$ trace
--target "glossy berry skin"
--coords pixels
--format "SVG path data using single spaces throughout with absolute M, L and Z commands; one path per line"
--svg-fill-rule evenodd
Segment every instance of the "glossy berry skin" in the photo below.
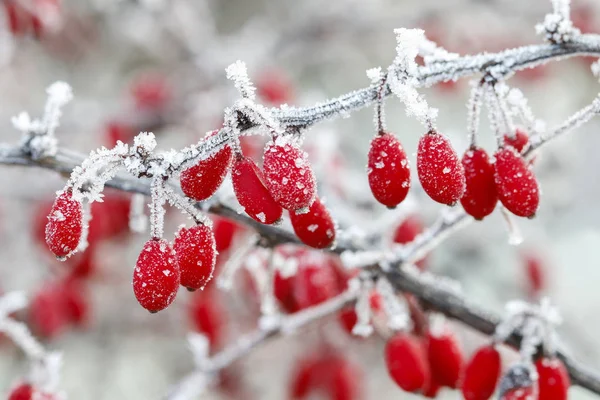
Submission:
M 439 385 L 457 389 L 461 375 L 464 363 L 463 354 L 456 337 L 450 330 L 446 330 L 440 335 L 434 335 L 429 332 L 427 336 L 427 352 L 433 381 L 437 382 Z
M 431 131 L 421 137 L 418 145 L 417 158 L 417 170 L 419 179 L 424 190 L 434 201 L 448 205 L 453 205 L 457 203 L 464 194 L 466 184 L 465 179 L 465 175 L 463 167 L 458 156 L 452 147 L 448 138 L 434 131 Z
M 401 144 L 393 134 L 389 133 L 385 133 L 376 136 L 371 142 L 369 151 L 367 168 L 369 185 L 376 200 L 382 204 L 390 208 L 394 208 L 406 198 L 411 185 L 409 163 L 405 152 Z
M 288 210 L 293 211 L 309 208 L 316 197 L 316 180 L 308 159 L 307 153 L 292 143 L 281 138 L 277 138 L 275 142 L 271 141 L 265 147 L 263 159 L 263 167 L 266 185 L 275 201 L 282 207 Z
M 272 224 L 276 222 L 281 218 L 283 211 L 282 207 L 274 200 L 266 186 L 263 174 L 253 161 L 249 158 L 239 155 L 234 161 L 232 169 L 232 181 L 235 194 L 238 201 L 248 215 L 258 222 L 265 224 Z
M 232 160 L 232 151 L 230 146 L 227 145 L 206 159 L 199 161 L 193 166 L 188 168 L 181 172 L 180 179 L 181 188 L 185 195 L 197 201 L 202 201 L 207 199 L 213 195 L 222 184 L 231 166 Z M 209 137 L 214 135 L 219 131 L 213 131 L 207 136 Z
M 535 364 L 538 375 L 539 397 L 540 399 L 549 400 L 566 400 L 568 397 L 568 390 L 570 386 L 570 380 L 568 372 L 560 359 L 556 358 L 548 358 L 544 357 L 537 360 Z
M 392 239 L 394 243 L 402 244 L 406 244 L 411 242 L 420 234 L 425 230 L 422 220 L 418 216 L 413 214 L 406 217 L 394 231 Z M 416 262 L 417 267 L 418 267 L 422 270 L 425 268 L 426 258 L 424 258 Z
M 175 238 L 173 245 L 176 254 L 176 258 L 180 271 L 180 284 L 191 291 L 203 288 L 211 278 L 216 264 L 216 256 L 217 258 L 215 238 L 210 227 L 203 225 L 197 225 L 190 228 L 181 228 Z
M 501 360 L 499 352 L 491 345 L 480 348 L 476 351 L 466 366 L 461 387 L 462 393 L 465 400 L 486 400 L 490 399 L 494 392 L 499 380 L 501 372 Z
M 408 392 L 415 392 L 424 388 L 429 384 L 431 377 L 426 355 L 423 347 L 417 338 L 403 333 L 399 333 L 388 340 L 385 349 L 385 356 L 386 366 L 389 374 L 394 381 L 399 387 Z
M 493 212 L 498 201 L 494 176 L 495 172 L 493 164 L 491 163 L 487 153 L 483 148 L 473 147 L 465 152 L 462 159 L 462 164 L 465 172 L 466 188 L 463 196 L 460 201 L 466 213 L 478 220 L 481 220 Z
M 500 200 L 507 210 L 518 216 L 530 218 L 534 217 L 539 205 L 539 187 L 535 176 L 529 168 L 524 160 L 513 147 L 508 146 L 497 151 L 495 155 L 496 160 L 495 165 L 495 179 L 497 192 Z
M 514 136 L 504 135 L 504 144 L 507 146 L 511 146 L 515 148 L 519 154 L 523 152 L 523 151 L 529 143 L 529 136 L 524 130 L 520 129 L 516 129 Z
M 135 296 L 140 305 L 152 313 L 162 310 L 169 306 L 175 298 L 180 284 L 180 271 L 176 261 L 175 253 L 168 242 L 166 240 L 153 238 L 147 241 L 142 250 L 137 260 L 133 276 L 133 288 Z
M 45 236 L 46 242 L 51 251 L 59 258 L 69 257 L 77 248 L 82 237 L 83 231 L 83 208 L 81 203 L 73 199 L 70 190 L 64 190 L 56 199 L 48 216 L 48 220 L 45 230 Z
M 328 210 L 319 198 L 315 198 L 307 213 L 299 214 L 293 211 L 289 212 L 291 223 L 295 233 L 302 242 L 307 245 L 314 248 L 321 249 L 331 247 L 335 240 L 335 224 Z

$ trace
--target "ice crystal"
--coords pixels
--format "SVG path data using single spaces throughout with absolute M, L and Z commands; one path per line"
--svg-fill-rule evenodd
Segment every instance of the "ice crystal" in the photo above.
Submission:
M 251 100 L 255 100 L 255 88 L 250 80 L 248 76 L 247 69 L 245 63 L 239 60 L 234 63 L 230 65 L 226 68 L 227 79 L 229 79 L 233 81 L 236 88 L 244 98 L 247 98 Z

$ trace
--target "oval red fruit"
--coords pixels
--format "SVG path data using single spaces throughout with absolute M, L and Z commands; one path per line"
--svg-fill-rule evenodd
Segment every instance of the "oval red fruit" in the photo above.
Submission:
M 418 216 L 413 214 L 406 217 L 401 223 L 394 231 L 393 240 L 394 243 L 402 244 L 406 244 L 411 242 L 420 234 L 424 231 L 424 227 L 422 221 Z M 416 262 L 416 265 L 422 270 L 425 268 L 426 257 Z
M 389 133 L 385 133 L 376 136 L 371 142 L 368 157 L 368 162 L 367 167 L 369 184 L 372 192 L 377 201 L 390 208 L 394 208 L 403 201 L 406 197 L 410 188 L 410 174 L 409 163 L 405 152 L 401 144 L 393 134 Z
M 36 334 L 48 339 L 53 339 L 59 336 L 66 328 L 68 321 L 68 316 L 65 309 L 61 290 L 55 283 L 51 283 L 44 286 L 35 294 L 30 305 L 28 317 L 31 325 Z
M 344 358 L 340 357 L 337 357 L 330 367 L 330 371 L 331 375 L 328 387 L 330 396 L 329 400 L 357 400 L 361 397 L 362 391 L 362 373 L 356 366 Z
M 447 329 L 439 335 L 428 332 L 427 339 L 427 352 L 433 380 L 442 386 L 446 386 L 452 388 L 457 388 L 462 371 L 464 363 L 462 351 L 456 337 L 452 331 Z
M 457 203 L 465 192 L 465 176 L 463 167 L 458 156 L 452 147 L 450 141 L 444 136 L 434 131 L 431 131 L 422 136 L 419 142 L 417 156 L 417 170 L 420 182 L 424 190 L 434 201 L 448 205 L 453 205 Z
M 299 360 L 296 365 L 292 373 L 292 377 L 289 388 L 290 399 L 302 399 L 306 398 L 316 384 L 315 373 L 319 363 L 319 359 L 312 357 Z
M 233 221 L 226 218 L 214 216 L 212 217 L 213 223 L 213 232 L 215 237 L 216 245 L 216 250 L 220 253 L 225 251 L 229 249 L 233 241 L 235 234 L 242 228 Z
M 81 203 L 73 199 L 71 190 L 69 189 L 59 194 L 54 203 L 49 215 L 45 230 L 45 236 L 46 242 L 51 251 L 59 258 L 67 257 L 73 253 L 77 249 L 83 233 L 83 208 Z
M 204 160 L 199 161 L 193 166 L 188 168 L 181 172 L 180 177 L 181 188 L 185 195 L 195 200 L 200 201 L 206 200 L 214 194 L 223 182 L 232 163 L 232 151 L 230 146 L 227 145 Z M 207 138 L 216 134 L 219 130 L 215 130 L 207 135 Z
M 226 311 L 216 295 L 215 291 L 210 289 L 212 286 L 201 292 L 196 292 L 190 304 L 189 312 L 189 316 L 194 329 L 206 335 L 209 341 L 211 349 L 218 347 L 225 338 L 226 330 Z
M 34 393 L 34 389 L 31 384 L 25 383 L 21 383 L 14 387 L 11 391 L 8 397 L 8 400 L 32 400 Z
M 342 327 L 347 333 L 352 334 L 353 329 L 357 322 L 358 318 L 354 307 L 346 307 L 339 311 L 338 316 L 339 321 Z
M 158 312 L 170 305 L 176 296 L 180 281 L 180 272 L 176 260 L 175 253 L 169 244 L 166 240 L 153 238 L 147 241 L 142 250 L 137 260 L 133 276 L 133 288 L 135 296 L 140 305 L 152 313 Z
M 514 136 L 504 135 L 504 143 L 505 145 L 514 147 L 517 151 L 517 152 L 522 153 L 525 148 L 529 143 L 529 136 L 524 130 L 520 129 L 516 129 Z
M 388 372 L 395 383 L 407 392 L 415 392 L 420 390 L 429 384 L 431 377 L 426 355 L 422 345 L 417 338 L 403 333 L 399 333 L 388 340 L 385 349 L 385 359 Z
M 495 177 L 496 187 L 499 198 L 502 203 L 509 211 L 518 216 L 530 218 L 534 217 L 539 205 L 539 187 L 535 176 L 524 160 L 513 147 L 507 146 L 497 151 L 495 155 Z
M 291 139 L 279 137 L 274 141 L 268 142 L 264 150 L 263 167 L 267 187 L 277 203 L 286 209 L 293 211 L 310 207 L 316 196 L 316 180 L 313 172 L 310 166 L 307 153 L 300 149 Z
M 530 252 L 523 255 L 524 264 L 527 281 L 527 285 L 530 295 L 535 296 L 540 294 L 546 287 L 546 269 L 544 265 L 544 261 L 536 254 Z
M 486 400 L 490 399 L 494 392 L 499 380 L 501 371 L 501 360 L 499 352 L 491 345 L 480 348 L 476 351 L 467 365 L 464 374 L 461 389 L 465 400 Z
M 536 361 L 536 367 L 538 374 L 539 398 L 546 400 L 566 400 L 568 397 L 568 390 L 570 386 L 570 380 L 569 375 L 562 361 L 556 357 L 550 358 L 545 357 Z
M 263 174 L 252 160 L 239 154 L 234 161 L 232 171 L 232 181 L 235 194 L 238 201 L 248 215 L 258 222 L 265 224 L 272 224 L 276 222 L 281 218 L 283 211 L 282 207 L 274 200 L 264 182 Z
M 480 220 L 492 213 L 497 203 L 498 199 L 494 177 L 494 167 L 490 160 L 486 151 L 482 148 L 474 147 L 466 151 L 462 159 L 462 163 L 465 173 L 466 185 L 466 189 L 464 194 L 460 201 L 466 213 L 474 217 L 475 219 Z
M 299 260 L 298 270 L 293 279 L 293 290 L 294 298 L 298 307 L 304 309 L 319 304 L 336 295 L 340 292 L 339 282 L 335 272 L 320 254 L 310 254 L 303 259 Z
M 305 244 L 314 248 L 320 249 L 329 247 L 335 242 L 335 224 L 328 210 L 318 197 L 316 198 L 308 211 L 303 214 L 298 214 L 293 211 L 289 212 L 290 218 L 294 231 L 300 240 Z
M 177 263 L 180 271 L 180 284 L 191 291 L 203 288 L 211 280 L 216 263 L 216 247 L 215 238 L 210 227 L 203 225 L 197 225 L 190 228 L 181 228 L 175 238 L 173 246 L 176 254 Z

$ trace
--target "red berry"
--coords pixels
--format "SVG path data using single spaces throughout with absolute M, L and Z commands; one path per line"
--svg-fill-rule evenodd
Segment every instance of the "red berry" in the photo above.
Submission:
M 537 295 L 545 289 L 546 285 L 546 269 L 543 261 L 540 257 L 532 253 L 528 253 L 523 256 L 523 260 L 525 265 L 525 271 L 527 279 L 528 288 L 531 295 Z
M 390 208 L 394 208 L 403 201 L 406 197 L 410 188 L 410 174 L 409 163 L 405 152 L 402 146 L 396 137 L 390 133 L 385 133 L 376 136 L 371 142 L 368 157 L 368 178 L 370 187 L 373 194 L 377 201 Z
M 12 389 L 9 395 L 8 400 L 33 400 L 34 391 L 33 387 L 27 383 L 21 383 Z
M 499 400 L 529 400 L 538 398 L 538 389 L 537 382 L 533 376 L 530 366 L 522 364 L 515 364 L 509 368 L 509 369 L 500 381 L 499 396 Z
M 279 137 L 274 141 L 268 142 L 264 150 L 263 167 L 267 187 L 274 199 L 284 208 L 293 211 L 310 207 L 316 196 L 316 181 L 308 159 L 308 155 L 289 139 Z
M 220 345 L 224 338 L 226 325 L 225 317 L 226 313 L 218 299 L 213 289 L 208 289 L 204 291 L 195 293 L 190 304 L 189 314 L 193 327 L 198 331 L 206 335 L 210 343 L 212 349 Z
M 362 387 L 362 380 L 361 371 L 354 365 L 344 358 L 337 357 L 329 368 L 331 375 L 329 385 L 329 400 L 356 400 L 361 397 Z
M 181 228 L 176 236 L 174 243 L 174 248 L 178 265 L 180 270 L 180 284 L 189 290 L 193 291 L 204 287 L 212 277 L 213 272 L 216 264 L 216 245 L 214 236 L 212 230 L 207 225 L 197 225 L 190 228 Z
M 248 215 L 258 222 L 265 224 L 272 224 L 278 221 L 281 217 L 283 212 L 282 208 L 272 197 L 264 182 L 264 178 L 262 173 L 251 158 L 238 155 L 233 163 L 232 174 L 232 181 L 235 194 L 238 201 Z
M 466 184 L 466 189 L 464 194 L 460 201 L 466 213 L 474 217 L 475 219 L 480 220 L 492 213 L 497 203 L 498 199 L 494 177 L 494 167 L 489 158 L 485 150 L 481 148 L 474 147 L 466 151 L 462 159 L 462 164 L 465 172 Z
M 529 168 L 523 158 L 517 153 L 515 149 L 509 146 L 498 150 L 495 155 L 496 160 L 495 165 L 495 179 L 497 191 L 499 198 L 502 203 L 509 211 L 518 216 L 531 218 L 534 217 L 539 205 L 539 190 L 537 181 L 534 174 Z
M 428 331 L 427 340 L 427 348 L 428 358 L 431 369 L 432 379 L 442 386 L 446 386 L 452 388 L 457 388 L 464 363 L 462 351 L 456 337 L 452 331 L 447 329 L 437 336 Z
M 461 387 L 462 392 L 465 400 L 486 400 L 490 399 L 494 392 L 500 377 L 501 369 L 501 362 L 500 355 L 493 345 L 482 347 L 476 351 L 467 365 L 465 371 Z
M 319 361 L 320 360 L 314 357 L 309 357 L 298 361 L 292 372 L 292 378 L 289 387 L 289 394 L 291 399 L 302 399 L 306 398 L 313 388 L 316 380 L 315 378 L 315 374 Z
M 181 172 L 180 179 L 181 188 L 185 195 L 195 200 L 200 201 L 207 199 L 213 195 L 223 182 L 231 165 L 232 159 L 232 151 L 230 146 L 227 145 L 206 159 L 199 161 L 193 166 L 188 168 Z M 213 131 L 206 138 L 214 135 L 219 131 Z
M 264 74 L 258 79 L 257 86 L 257 92 L 260 97 L 266 101 L 274 105 L 278 105 L 292 101 L 293 97 L 293 92 L 292 85 L 288 77 L 278 70 L 272 70 Z
M 241 227 L 233 221 L 226 218 L 219 217 L 213 216 L 213 232 L 215 237 L 216 245 L 216 249 L 218 253 L 228 250 L 231 245 L 233 240 L 236 233 Z
M 124 143 L 130 143 L 135 135 L 135 131 L 129 126 L 125 124 L 120 122 L 113 121 L 107 123 L 105 127 L 104 136 L 104 142 L 106 146 L 111 148 L 115 146 L 119 140 Z
M 522 153 L 525 148 L 529 143 L 529 136 L 524 130 L 520 129 L 516 129 L 514 136 L 504 135 L 504 143 L 505 145 L 514 147 L 518 153 Z
M 417 170 L 420 182 L 424 190 L 434 201 L 448 205 L 453 205 L 457 203 L 465 192 L 465 176 L 463 167 L 458 156 L 452 147 L 450 141 L 444 136 L 434 131 L 431 131 L 422 136 L 419 142 L 417 156 Z
M 546 357 L 538 359 L 535 365 L 538 373 L 539 397 L 540 399 L 549 400 L 566 400 L 568 397 L 568 390 L 570 386 L 570 380 L 568 372 L 560 359 L 556 358 L 544 358 Z
M 335 224 L 328 210 L 317 196 L 307 213 L 299 214 L 293 211 L 289 212 L 290 218 L 294 231 L 300 240 L 305 244 L 314 248 L 321 249 L 332 246 L 335 240 Z
M 385 349 L 385 359 L 388 372 L 397 385 L 407 392 L 415 392 L 420 390 L 427 386 L 431 377 L 426 355 L 422 345 L 417 338 L 403 333 L 398 333 L 387 342 Z
M 418 216 L 413 214 L 406 217 L 399 226 L 395 229 L 393 237 L 393 242 L 400 244 L 407 244 L 413 241 L 420 234 L 424 231 L 424 227 L 422 221 Z M 424 269 L 426 260 L 426 257 L 416 262 L 416 264 L 420 269 Z
M 341 310 L 338 315 L 338 318 L 342 327 L 346 331 L 350 334 L 352 334 L 352 331 L 357 322 L 358 318 L 354 307 L 348 307 Z
M 53 205 L 46 224 L 45 235 L 46 242 L 51 251 L 59 258 L 63 258 L 72 254 L 76 249 L 79 244 L 83 231 L 83 208 L 81 203 L 72 198 L 71 190 L 69 189 L 59 194 Z
M 278 270 L 277 272 L 276 270 L 274 278 L 274 297 L 278 300 L 280 305 L 286 312 L 291 313 L 295 312 L 299 309 L 296 302 L 294 294 L 294 277 L 283 278 Z
M 298 270 L 293 280 L 294 286 L 293 292 L 296 303 L 300 309 L 304 309 L 319 304 L 336 295 L 340 292 L 339 284 L 335 272 L 328 263 L 324 263 L 324 257 L 319 254 L 312 254 L 299 261 Z
M 438 394 L 441 387 L 438 383 L 432 380 L 431 380 L 429 384 L 425 386 L 425 387 L 422 391 L 422 395 L 427 398 L 436 398 Z
M 135 82 L 132 84 L 131 93 L 134 99 L 136 105 L 139 109 L 156 110 L 164 108 L 167 104 L 171 97 L 171 90 L 165 77 L 159 74 L 151 73 L 153 74 L 145 74 L 137 78 Z
M 133 288 L 135 296 L 140 305 L 152 313 L 162 310 L 171 304 L 175 298 L 180 282 L 180 271 L 176 261 L 175 253 L 169 244 L 166 240 L 153 238 L 147 241 L 142 250 L 137 260 L 133 276 Z
M 63 296 L 59 287 L 55 283 L 51 283 L 41 288 L 35 295 L 29 308 L 29 321 L 37 335 L 50 339 L 54 339 L 63 332 L 67 325 L 68 320 L 68 316 L 64 307 Z
M 90 306 L 88 298 L 86 295 L 86 288 L 80 281 L 73 279 L 69 279 L 61 286 L 64 311 L 67 320 L 76 326 L 84 326 L 90 320 Z

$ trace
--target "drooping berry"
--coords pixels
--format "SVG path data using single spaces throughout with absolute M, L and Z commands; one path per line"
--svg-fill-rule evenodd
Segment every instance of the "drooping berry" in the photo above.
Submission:
M 62 258 L 69 256 L 76 250 L 82 237 L 83 231 L 83 208 L 81 203 L 73 199 L 71 190 L 69 189 L 59 194 L 52 207 L 45 230 L 45 237 L 47 245 L 50 249 L 57 257 Z
M 291 399 L 302 399 L 306 398 L 313 388 L 315 381 L 315 373 L 320 359 L 313 357 L 307 357 L 309 358 L 300 359 L 294 368 L 292 374 L 292 378 L 289 387 L 289 394 Z
M 298 270 L 293 280 L 293 292 L 296 303 L 301 310 L 321 303 L 339 294 L 340 289 L 336 274 L 329 264 L 324 262 L 323 257 L 319 254 L 312 254 L 299 260 Z
M 289 313 L 295 312 L 299 309 L 294 295 L 294 277 L 282 277 L 280 271 L 275 272 L 273 287 L 274 285 L 274 296 L 278 301 L 283 310 Z
M 428 332 L 427 339 L 427 348 L 428 358 L 431 369 L 432 379 L 442 386 L 446 386 L 452 388 L 457 388 L 461 375 L 464 363 L 463 355 L 457 339 L 453 332 L 445 327 L 444 332 L 436 333 Z
M 197 201 L 202 201 L 211 197 L 222 184 L 232 163 L 232 151 L 230 146 L 227 145 L 206 159 L 197 162 L 194 166 L 188 168 L 181 172 L 180 179 L 181 188 L 185 195 Z M 208 134 L 207 138 L 214 135 L 219 131 L 214 131 Z
M 294 231 L 300 240 L 305 244 L 314 248 L 320 249 L 329 247 L 335 242 L 335 224 L 328 210 L 317 196 L 307 213 L 298 214 L 294 211 L 289 212 L 290 218 Z
M 216 250 L 220 253 L 225 251 L 229 249 L 233 241 L 235 234 L 242 228 L 233 221 L 226 218 L 212 216 L 213 224 L 213 232 L 215 237 L 216 245 Z
M 502 378 L 500 382 L 499 393 L 499 400 L 529 400 L 538 398 L 538 385 L 531 368 L 533 367 L 523 364 L 516 364 L 511 366 Z
M 426 355 L 423 347 L 417 338 L 403 333 L 398 333 L 387 342 L 385 349 L 385 359 L 388 372 L 395 383 L 407 392 L 415 392 L 421 390 L 429 384 L 431 377 Z
M 462 159 L 462 164 L 465 172 L 466 184 L 466 189 L 464 194 L 460 201 L 466 213 L 474 217 L 475 219 L 480 220 L 492 213 L 497 203 L 498 199 L 494 177 L 494 166 L 490 161 L 486 152 L 483 148 L 473 147 L 465 152 Z
M 494 392 L 499 380 L 501 371 L 501 360 L 500 355 L 493 345 L 482 347 L 476 351 L 466 366 L 462 382 L 461 389 L 465 400 L 486 400 L 490 399 Z
M 522 153 L 523 151 L 529 143 L 529 136 L 524 130 L 520 129 L 516 129 L 514 136 L 504 135 L 504 143 L 505 145 L 514 147 L 518 153 Z
M 62 292 L 56 283 L 53 282 L 42 287 L 33 298 L 29 308 L 28 319 L 36 334 L 48 339 L 53 339 L 57 337 L 64 331 L 67 326 L 68 320 L 68 316 L 66 315 L 64 306 Z
M 293 91 L 292 84 L 289 78 L 280 70 L 273 69 L 266 72 L 257 80 L 257 91 L 259 96 L 264 100 L 274 105 L 279 105 L 283 103 L 288 103 L 292 101 L 294 96 Z
M 278 137 L 274 142 L 272 141 L 265 146 L 263 162 L 263 167 L 266 185 L 273 198 L 284 208 L 293 211 L 308 208 L 313 202 L 316 196 L 316 180 L 308 159 L 308 155 L 288 138 Z
M 152 238 L 146 242 L 137 260 L 133 276 L 133 288 L 135 296 L 140 305 L 152 313 L 162 310 L 171 304 L 176 296 L 180 281 L 180 271 L 176 261 L 175 253 L 168 242 L 163 239 Z
M 524 160 L 513 147 L 507 146 L 497 151 L 495 155 L 496 160 L 495 165 L 495 177 L 496 187 L 499 198 L 502 203 L 509 211 L 518 216 L 530 218 L 534 217 L 539 205 L 539 190 L 537 181 L 535 176 L 529 168 Z
M 158 111 L 164 108 L 168 103 L 172 96 L 170 87 L 165 76 L 158 73 L 146 73 L 136 78 L 131 87 L 131 93 L 136 106 L 142 110 Z
M 394 208 L 403 201 L 406 197 L 410 188 L 410 174 L 409 163 L 405 152 L 402 146 L 396 137 L 390 133 L 385 133 L 376 136 L 371 142 L 368 157 L 368 178 L 370 187 L 373 194 L 377 201 L 390 208 Z
M 190 228 L 181 228 L 175 238 L 173 245 L 176 255 L 177 263 L 180 270 L 180 284 L 191 291 L 203 288 L 211 278 L 216 264 L 216 245 L 214 236 L 210 227 L 206 225 L 197 225 Z
M 346 359 L 338 355 L 329 367 L 331 376 L 328 387 L 330 396 L 329 400 L 357 400 L 361 398 L 362 388 L 362 375 L 360 370 L 353 364 Z
M 339 311 L 338 318 L 343 329 L 350 334 L 352 334 L 352 331 L 358 320 L 358 318 L 354 307 L 347 307 Z
M 523 255 L 523 262 L 525 269 L 527 288 L 530 295 L 535 296 L 540 294 L 546 287 L 546 269 L 543 260 L 537 254 L 530 252 Z
M 238 155 L 234 161 L 232 169 L 232 181 L 235 194 L 238 201 L 248 215 L 258 222 L 265 224 L 272 224 L 276 222 L 281 218 L 283 211 L 282 207 L 274 200 L 266 186 L 262 172 L 250 158 Z
M 415 214 L 411 214 L 405 218 L 395 230 L 393 236 L 393 242 L 400 244 L 406 244 L 411 242 L 420 234 L 424 231 L 423 223 L 419 217 Z M 425 268 L 426 257 L 416 262 L 416 264 L 421 270 Z
M 80 280 L 74 279 L 68 279 L 60 286 L 64 311 L 65 316 L 69 322 L 78 327 L 84 327 L 90 319 L 90 305 L 85 286 Z
M 194 293 L 189 309 L 189 316 L 194 329 L 206 335 L 209 341 L 212 350 L 220 345 L 225 338 L 226 322 L 226 312 L 223 308 L 222 302 L 219 301 L 214 290 L 210 286 L 205 290 Z
M 424 190 L 434 201 L 448 205 L 453 205 L 457 203 L 465 192 L 465 176 L 463 167 L 458 156 L 452 147 L 448 138 L 432 130 L 422 136 L 419 142 L 417 156 L 417 170 L 419 179 Z
M 562 361 L 556 357 L 550 358 L 543 357 L 537 360 L 535 364 L 538 375 L 539 397 L 540 399 L 549 400 L 566 400 L 568 397 L 568 390 L 570 386 L 570 380 L 569 375 Z

